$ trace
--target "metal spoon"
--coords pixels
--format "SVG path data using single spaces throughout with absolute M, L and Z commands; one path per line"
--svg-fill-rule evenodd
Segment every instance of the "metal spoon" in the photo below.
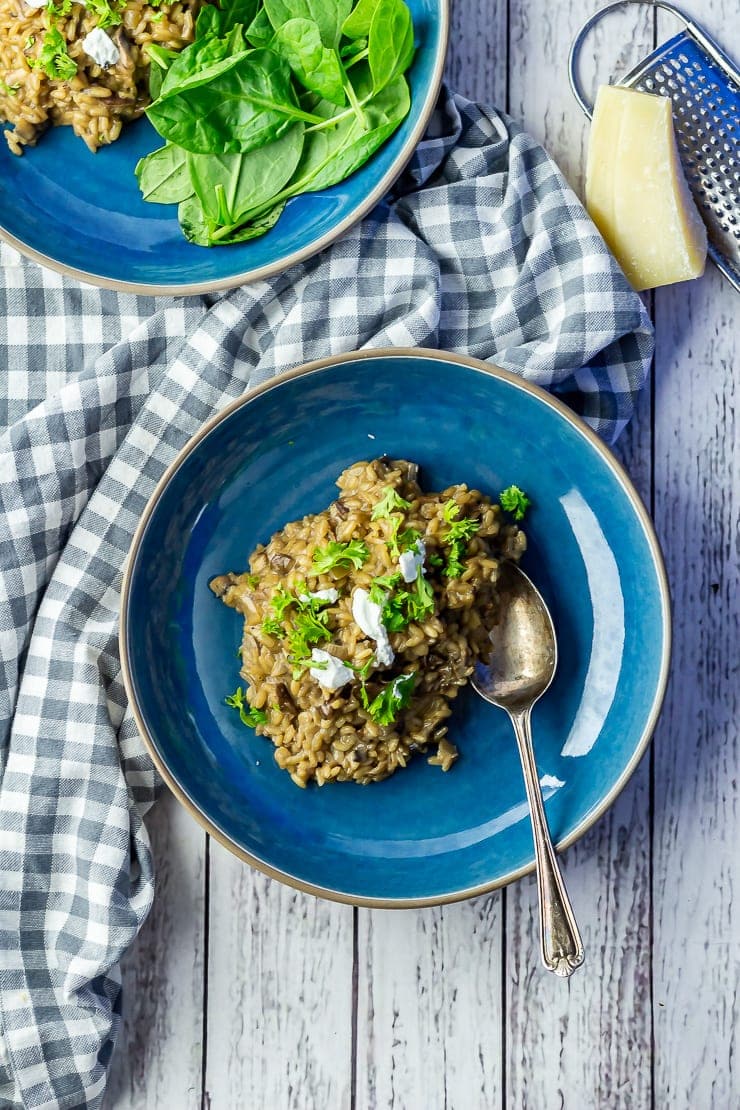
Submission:
M 506 711 L 511 719 L 517 739 L 532 822 L 538 883 L 541 949 L 543 962 L 548 969 L 561 976 L 568 976 L 584 962 L 583 945 L 548 830 L 532 744 L 530 719 L 532 707 L 551 685 L 557 665 L 557 645 L 552 618 L 543 599 L 531 581 L 514 563 L 501 564 L 498 586 L 501 596 L 501 608 L 491 633 L 492 649 L 489 663 L 478 665 L 471 685 L 483 698 Z

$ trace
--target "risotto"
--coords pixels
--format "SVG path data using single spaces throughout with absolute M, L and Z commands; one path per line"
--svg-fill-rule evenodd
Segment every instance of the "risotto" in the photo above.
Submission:
M 140 117 L 149 103 L 147 43 L 176 52 L 193 40 L 195 18 L 203 0 L 178 0 L 174 3 L 144 3 L 139 0 L 86 0 L 85 4 L 68 0 L 31 0 L 0 0 L 0 120 L 14 125 L 3 132 L 13 154 L 21 154 L 25 145 L 33 145 L 49 125 L 70 125 L 92 151 L 118 138 L 124 122 Z
M 209 583 L 214 593 L 244 617 L 240 673 L 246 684 L 226 699 L 246 723 L 273 743 L 275 759 L 299 787 L 336 781 L 377 782 L 406 766 L 415 752 L 429 753 L 428 762 L 448 771 L 459 753 L 447 735 L 450 702 L 472 674 L 476 659 L 485 657 L 497 601 L 496 582 L 500 559 L 518 559 L 526 545 L 524 533 L 487 497 L 461 483 L 440 492 L 422 492 L 414 463 L 383 458 L 350 466 L 338 479 L 339 496 L 325 511 L 288 524 L 251 554 L 248 573 L 225 573 Z

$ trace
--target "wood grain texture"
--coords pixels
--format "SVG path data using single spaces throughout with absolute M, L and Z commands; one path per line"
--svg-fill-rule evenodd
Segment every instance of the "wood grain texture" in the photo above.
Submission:
M 211 841 L 206 1077 L 204 1106 L 213 1110 L 348 1110 L 351 1106 L 353 910 L 299 893 L 257 873 Z
M 502 1084 L 501 1037 L 501 894 L 496 894 L 464 904 L 417 911 L 358 911 L 357 1110 L 422 1110 L 446 1107 L 450 1110 L 484 1110 L 500 1104 Z
M 203 1013 L 203 976 L 205 911 L 204 888 L 205 833 L 167 791 L 147 819 L 156 869 L 156 894 L 152 911 L 138 939 L 123 964 L 124 1023 L 113 1060 L 105 1105 L 108 1110 L 199 1110 L 201 1103 L 201 1072 Z
M 536 883 L 532 877 L 508 890 L 505 939 L 508 976 L 506 1002 L 507 1107 L 560 1107 L 569 1110 L 606 1106 L 611 1110 L 648 1110 L 651 1104 L 651 1008 L 649 763 L 647 759 L 614 807 L 583 840 L 569 850 L 563 862 L 566 879 L 580 925 L 586 952 L 586 966 L 567 983 L 548 975 L 540 964 Z M 589 125 L 571 94 L 566 75 L 569 46 L 587 12 L 578 4 L 549 6 L 513 0 L 511 10 L 510 75 L 511 110 L 554 156 L 577 192 L 582 192 Z M 650 51 L 652 44 L 651 14 L 637 9 L 616 14 L 586 42 L 581 69 L 583 84 L 588 93 Z M 651 493 L 651 396 L 645 390 L 634 421 L 620 446 L 620 455 L 648 506 Z
M 340 907 L 317 902 L 262 878 L 215 846 L 211 850 L 205 1109 L 212 1110 L 671 1110 L 731 1110 L 740 1105 L 738 988 L 740 856 L 738 701 L 740 479 L 738 475 L 738 300 L 713 270 L 699 282 L 660 292 L 655 298 L 657 337 L 654 401 L 647 390 L 619 451 L 647 503 L 654 506 L 674 595 L 675 643 L 670 696 L 650 754 L 611 812 L 565 857 L 565 873 L 586 942 L 587 966 L 566 984 L 540 970 L 535 887 L 532 879 L 472 904 L 403 913 L 356 912 Z M 189 1110 L 199 1105 L 200 1031 L 197 1003 L 203 956 L 202 916 L 185 914 L 202 882 L 201 863 L 187 862 L 175 821 L 155 814 L 155 851 L 171 894 L 159 897 L 151 920 L 124 971 L 130 1009 L 113 1072 L 107 1110 Z M 566 59 L 572 36 L 594 4 L 514 0 L 453 0 L 448 79 L 461 93 L 508 108 L 554 155 L 578 193 L 582 191 L 587 125 L 567 86 Z M 587 88 L 622 72 L 652 48 L 654 13 L 635 8 L 612 15 L 585 50 L 583 76 Z M 737 15 L 736 0 L 691 0 L 691 12 L 732 51 L 728 31 Z M 353 1087 L 353 938 L 356 946 L 356 1055 Z M 661 16 L 661 39 L 676 28 Z M 181 873 L 185 892 L 171 889 Z
M 507 0 L 451 0 L 450 48 L 448 56 L 447 79 L 454 90 L 470 98 L 505 109 L 507 105 L 508 87 L 508 25 Z
M 740 688 L 738 644 L 740 640 L 740 496 L 738 406 L 738 366 L 740 359 L 736 296 L 713 267 L 693 286 L 664 291 L 656 297 L 661 375 L 657 382 L 656 457 L 656 522 L 665 545 L 670 582 L 673 586 L 675 621 L 673 679 L 655 742 L 656 786 L 654 850 L 655 986 L 655 1069 L 656 1105 L 726 1108 L 740 1106 L 739 1040 L 740 934 L 738 899 L 740 888 L 740 814 L 738 803 Z

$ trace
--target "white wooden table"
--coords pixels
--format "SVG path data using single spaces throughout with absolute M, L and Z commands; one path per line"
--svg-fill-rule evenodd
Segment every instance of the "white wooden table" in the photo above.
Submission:
M 444 908 L 397 912 L 359 910 L 315 900 L 256 874 L 213 843 L 169 797 L 153 813 L 150 824 L 160 884 L 154 910 L 124 967 L 125 1023 L 113 1067 L 105 1110 L 551 1110 L 736 1110 L 740 1105 L 740 935 L 739 554 L 740 301 L 711 265 L 701 281 L 658 292 L 650 301 L 658 333 L 654 375 L 620 451 L 654 517 L 666 555 L 675 611 L 674 663 L 668 699 L 649 754 L 611 812 L 565 856 L 565 871 L 587 947 L 587 966 L 566 983 L 539 968 L 535 883 L 531 878 L 483 899 Z M 549 148 L 578 192 L 582 190 L 587 128 L 567 86 L 566 57 L 572 37 L 597 0 L 454 0 L 449 76 L 457 90 L 507 109 Z M 615 17 L 595 42 L 594 70 L 604 78 L 625 69 L 675 29 L 671 18 L 635 8 Z M 738 0 L 685 0 L 691 11 L 737 58 L 740 54 Z

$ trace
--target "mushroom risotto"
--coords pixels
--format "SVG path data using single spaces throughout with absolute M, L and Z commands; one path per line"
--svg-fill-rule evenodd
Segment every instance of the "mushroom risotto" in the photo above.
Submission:
M 485 656 L 490 622 L 497 602 L 496 581 L 500 559 L 518 559 L 526 545 L 524 533 L 486 496 L 460 483 L 438 493 L 421 491 L 414 463 L 383 458 L 350 466 L 338 478 L 339 496 L 325 511 L 289 523 L 251 554 L 248 573 L 225 573 L 209 583 L 214 593 L 244 617 L 240 673 L 246 684 L 226 699 L 246 723 L 275 744 L 274 758 L 298 786 L 335 781 L 378 782 L 406 765 L 414 752 L 431 752 L 428 762 L 448 771 L 458 754 L 446 733 L 451 701 L 470 676 L 477 658 Z
M 147 46 L 175 52 L 193 40 L 195 18 L 203 0 L 149 1 L 129 0 L 0 0 L 0 120 L 14 125 L 3 133 L 13 154 L 21 154 L 25 145 L 34 145 L 47 126 L 69 124 L 93 151 L 116 140 L 124 122 L 141 116 L 150 101 L 148 88 L 149 64 Z

